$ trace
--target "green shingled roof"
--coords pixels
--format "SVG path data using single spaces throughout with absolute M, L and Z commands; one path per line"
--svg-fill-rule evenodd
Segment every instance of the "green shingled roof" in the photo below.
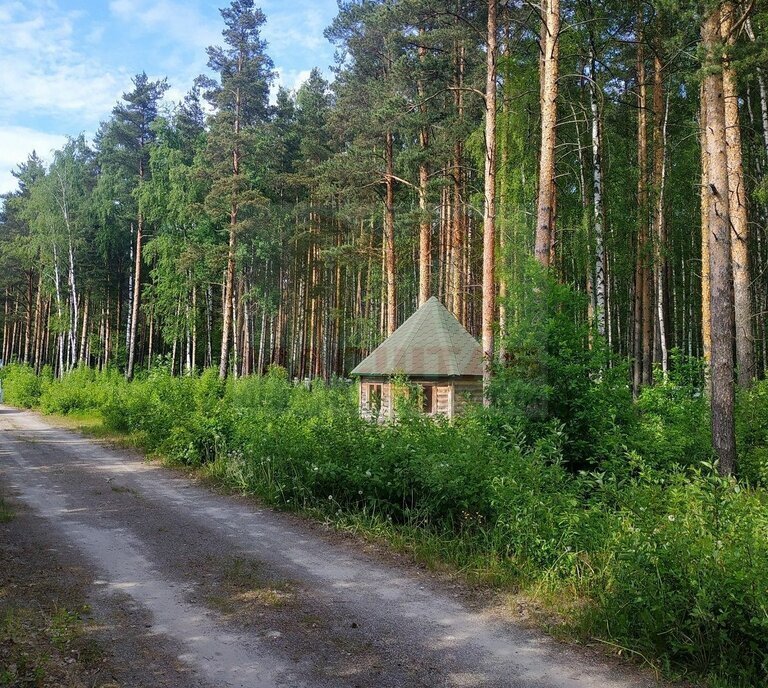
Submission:
M 439 377 L 482 376 L 482 351 L 480 345 L 435 296 L 427 301 L 388 338 L 356 367 L 351 371 L 351 375 L 389 376 L 402 374 L 412 377 Z

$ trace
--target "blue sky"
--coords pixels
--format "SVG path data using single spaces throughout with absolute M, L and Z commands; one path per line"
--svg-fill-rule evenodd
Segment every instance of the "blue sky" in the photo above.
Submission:
M 90 137 L 124 91 L 131 89 L 131 76 L 144 70 L 152 78 L 168 77 L 171 87 L 167 99 L 177 102 L 190 87 L 195 76 L 205 71 L 205 46 L 221 43 L 222 21 L 218 10 L 229 0 L 0 0 L 0 193 L 16 188 L 10 171 L 34 149 L 45 158 L 69 136 L 83 132 Z M 336 0 L 256 0 L 268 19 L 262 35 L 269 43 L 268 51 L 278 71 L 278 83 L 295 89 L 316 65 L 329 75 L 334 51 L 322 34 L 337 12 Z

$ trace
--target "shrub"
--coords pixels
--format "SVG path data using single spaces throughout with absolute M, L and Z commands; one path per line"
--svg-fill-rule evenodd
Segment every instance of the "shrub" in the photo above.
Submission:
M 671 379 L 666 382 L 661 382 L 643 389 L 638 400 L 639 424 L 631 440 L 632 447 L 643 455 L 647 461 L 660 468 L 671 467 L 676 464 L 695 465 L 712 461 L 713 457 L 708 403 L 703 394 L 696 388 L 680 384 Z
M 37 376 L 33 368 L 23 364 L 11 364 L 2 368 L 1 375 L 5 403 L 24 408 L 33 408 L 38 405 L 41 393 L 42 386 L 46 378 Z
M 627 379 L 626 363 L 613 359 L 606 344 L 580 315 L 586 310 L 584 296 L 557 282 L 533 263 L 526 266 L 526 288 L 510 296 L 510 305 L 520 315 L 504 343 L 508 359 L 497 369 L 490 391 L 497 412 L 507 416 L 506 423 L 519 427 L 531 445 L 548 433 L 554 423 L 562 428 L 562 460 L 573 470 L 596 466 L 613 457 L 627 442 L 636 420 Z
M 742 488 L 732 480 L 721 479 L 711 467 L 690 473 L 676 472 L 663 481 L 637 482 L 625 488 L 615 514 L 616 520 L 606 547 L 607 556 L 600 585 L 594 586 L 596 632 L 613 637 L 676 666 L 691 666 L 700 671 L 738 679 L 748 685 L 764 684 L 768 673 L 768 590 L 764 575 L 768 568 L 768 511 L 764 494 Z
M 99 372 L 87 367 L 79 367 L 67 373 L 60 379 L 55 381 L 51 379 L 43 384 L 39 401 L 40 409 L 47 413 L 55 413 L 68 414 L 89 411 L 98 411 L 103 407 L 110 390 L 124 382 L 122 376 L 116 371 Z
M 215 476 L 280 506 L 310 508 L 333 517 L 340 513 L 374 517 L 397 529 L 402 523 L 456 553 L 458 564 L 475 566 L 477 560 L 499 562 L 509 576 L 522 583 L 542 585 L 580 599 L 571 620 L 588 635 L 607 638 L 674 667 L 694 667 L 700 672 L 749 685 L 763 685 L 768 667 L 768 589 L 768 499 L 763 488 L 768 430 L 768 382 L 739 395 L 737 414 L 742 483 L 719 478 L 711 461 L 707 408 L 695 362 L 681 363 L 667 381 L 644 390 L 636 406 L 630 405 L 620 375 L 563 344 L 565 364 L 547 358 L 556 375 L 551 389 L 568 397 L 555 401 L 532 374 L 511 391 L 497 388 L 497 408 L 477 408 L 452 422 L 424 418 L 406 401 L 399 408 L 398 423 L 379 425 L 360 419 L 355 388 L 343 381 L 293 385 L 282 368 L 274 368 L 265 376 L 221 382 L 213 369 L 197 377 L 175 378 L 161 367 L 130 383 L 117 374 L 75 370 L 61 380 L 39 379 L 25 366 L 10 366 L 1 372 L 10 400 L 61 412 L 99 409 L 108 427 L 133 434 L 142 447 L 182 463 L 205 467 Z M 569 331 L 553 316 L 551 333 Z M 567 374 L 579 379 L 561 383 L 557 378 Z M 535 406 L 546 397 L 547 409 Z
M 737 398 L 736 419 L 738 457 L 737 466 L 740 476 L 753 485 L 768 487 L 768 380 L 763 380 L 754 384 L 750 389 L 740 391 Z

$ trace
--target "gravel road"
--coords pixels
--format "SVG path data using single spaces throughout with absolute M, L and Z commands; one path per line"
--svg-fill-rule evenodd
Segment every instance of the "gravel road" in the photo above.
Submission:
M 656 685 L 646 673 L 622 666 L 589 651 L 564 645 L 503 619 L 466 596 L 461 589 L 404 562 L 367 552 L 360 542 L 328 533 L 291 515 L 265 509 L 244 498 L 221 495 L 183 475 L 51 425 L 38 415 L 0 406 L 0 480 L 6 493 L 32 511 L 58 544 L 58 555 L 76 559 L 88 578 L 88 595 L 96 617 L 112 628 L 111 652 L 123 655 L 129 672 L 120 678 L 123 686 L 253 687 L 456 687 L 617 688 Z

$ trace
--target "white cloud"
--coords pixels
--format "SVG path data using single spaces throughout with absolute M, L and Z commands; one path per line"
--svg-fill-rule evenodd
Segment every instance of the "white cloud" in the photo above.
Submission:
M 17 180 L 11 173 L 19 164 L 25 162 L 29 154 L 34 150 L 44 160 L 49 161 L 52 157 L 52 152 L 62 146 L 66 140 L 65 136 L 51 134 L 20 126 L 2 126 L 0 130 L 0 193 L 14 191 L 17 187 Z
M 324 37 L 323 32 L 327 23 L 327 18 L 315 7 L 298 8 L 294 7 L 291 12 L 267 12 L 267 21 L 264 27 L 263 34 L 268 43 L 268 51 L 277 53 L 284 52 L 292 53 L 298 50 L 302 50 L 316 53 L 328 49 L 328 43 Z
M 191 2 L 176 2 L 172 0 L 111 0 L 109 7 L 111 12 L 128 26 L 137 25 L 148 31 L 161 34 L 175 44 L 202 49 L 221 40 L 221 30 L 217 25 L 213 25 Z
M 105 70 L 98 60 L 81 52 L 78 37 L 80 13 L 61 11 L 54 1 L 34 0 L 25 5 L 18 3 L 5 6 L 0 14 L 0 34 L 4 39 L 0 49 L 0 90 L 3 94 L 0 104 L 0 119 L 18 125 L 23 118 L 38 117 L 59 113 L 65 113 L 80 122 L 84 128 L 90 126 L 114 104 L 127 80 L 126 73 Z
M 171 87 L 164 101 L 177 103 L 192 85 L 194 77 L 205 70 L 207 45 L 221 44 L 223 23 L 215 7 L 227 4 L 228 0 L 212 3 L 207 0 L 108 0 L 97 3 L 87 0 L 0 0 L 0 131 L 3 135 L 3 147 L 0 153 L 0 181 L 4 190 L 15 183 L 6 171 L 25 159 L 31 148 L 58 146 L 63 140 L 56 132 L 94 134 L 99 121 L 107 116 L 124 91 L 131 90 L 131 75 L 145 68 L 152 79 L 168 76 Z M 327 67 L 332 50 L 321 34 L 336 10 L 336 0 L 261 0 L 267 19 L 263 34 L 276 65 L 277 84 L 295 91 L 308 77 L 310 66 Z M 15 148 L 8 148 L 9 132 L 14 132 Z M 48 131 L 49 140 L 42 141 Z
M 307 81 L 311 73 L 310 69 L 301 70 L 289 69 L 281 67 L 276 67 L 276 78 L 273 90 L 276 92 L 277 88 L 281 86 L 290 90 L 297 90 L 303 83 Z

